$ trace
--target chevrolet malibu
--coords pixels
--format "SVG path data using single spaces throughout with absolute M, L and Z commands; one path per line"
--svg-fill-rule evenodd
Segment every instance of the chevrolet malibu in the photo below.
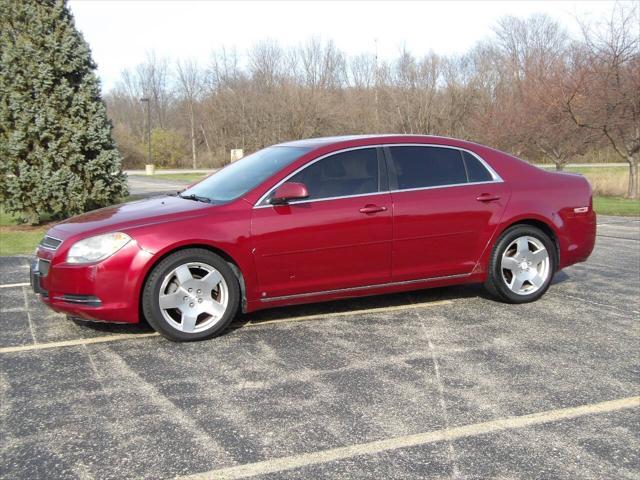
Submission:
M 526 303 L 541 298 L 558 270 L 588 258 L 594 246 L 596 227 L 589 183 L 579 175 L 544 171 L 507 154 L 478 144 L 442 137 L 393 135 L 322 138 L 296 141 L 265 148 L 232 164 L 174 196 L 156 197 L 88 212 L 53 226 L 40 243 L 31 273 L 32 286 L 46 305 L 73 318 L 92 321 L 135 323 L 144 318 L 157 332 L 174 341 L 201 340 L 221 333 L 239 311 L 249 313 L 263 308 L 468 283 L 483 283 L 496 298 L 507 303 Z

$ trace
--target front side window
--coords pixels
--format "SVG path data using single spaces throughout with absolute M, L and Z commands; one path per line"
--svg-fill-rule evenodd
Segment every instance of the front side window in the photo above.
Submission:
M 214 203 L 223 203 L 241 197 L 279 171 L 299 158 L 311 149 L 307 148 L 281 146 L 274 146 L 263 149 L 245 157 L 215 173 L 211 176 L 182 192 L 183 196 L 193 195 L 206 198 Z
M 364 148 L 338 153 L 318 161 L 312 164 L 289 179 L 290 182 L 299 182 L 305 184 L 309 193 L 308 199 L 313 200 L 358 195 L 378 192 L 379 178 L 377 152 L 376 148 Z
M 389 147 L 397 180 L 397 188 L 401 190 L 460 184 L 467 183 L 467 175 L 460 150 L 455 149 L 436 147 L 408 146 Z

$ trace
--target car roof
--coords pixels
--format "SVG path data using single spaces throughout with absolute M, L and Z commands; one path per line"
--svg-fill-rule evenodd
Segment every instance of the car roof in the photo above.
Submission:
M 402 141 L 402 139 L 411 139 L 414 141 L 418 140 L 426 142 L 437 139 L 444 140 L 456 140 L 445 137 L 424 135 L 408 134 L 367 134 L 365 135 L 353 135 L 335 136 L 321 137 L 298 140 L 291 141 L 278 144 L 278 146 L 299 147 L 315 148 L 347 142 L 356 142 L 359 140 L 374 140 L 379 139 L 383 141 L 389 141 L 393 139 L 398 139 L 395 141 Z
M 522 170 L 524 175 L 533 175 L 540 173 L 540 169 L 523 160 L 504 152 L 474 142 L 443 136 L 411 134 L 368 134 L 366 135 L 353 135 L 322 137 L 291 141 L 279 144 L 279 146 L 296 147 L 302 147 L 310 150 L 309 155 L 324 154 L 345 148 L 371 146 L 382 144 L 392 145 L 397 144 L 423 144 L 427 145 L 451 147 L 470 151 L 479 156 L 503 177 L 513 170 Z

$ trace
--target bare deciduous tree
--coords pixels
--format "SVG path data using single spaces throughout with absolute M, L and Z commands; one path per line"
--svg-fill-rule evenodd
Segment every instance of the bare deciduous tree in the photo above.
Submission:
M 638 30 L 640 21 L 638 7 L 629 8 L 625 5 L 618 3 L 604 28 L 597 28 L 592 25 L 582 24 L 584 41 L 576 44 L 573 51 L 573 69 L 566 86 L 566 108 L 576 125 L 602 134 L 617 154 L 629 164 L 629 179 L 627 197 L 638 198 L 638 166 L 640 155 L 640 43 Z
M 182 97 L 187 104 L 190 130 L 191 150 L 192 156 L 193 168 L 197 169 L 196 135 L 195 108 L 198 97 L 202 89 L 202 80 L 200 70 L 196 62 L 192 60 L 182 62 L 178 60 L 177 65 L 177 76 L 180 89 L 180 93 Z
M 249 152 L 274 143 L 303 137 L 359 133 L 421 133 L 459 137 L 494 146 L 530 161 L 549 161 L 560 169 L 579 156 L 614 152 L 630 164 L 629 197 L 637 195 L 638 142 L 640 87 L 636 10 L 618 6 L 612 21 L 604 26 L 585 26 L 583 38 L 572 41 L 558 23 L 548 16 L 537 15 L 527 18 L 504 17 L 496 26 L 494 36 L 481 42 L 463 55 L 442 56 L 431 53 L 419 56 L 404 49 L 393 59 L 382 60 L 370 52 L 348 58 L 333 42 L 314 38 L 295 48 L 284 48 L 271 39 L 257 44 L 246 53 L 219 46 L 205 69 L 192 62 L 176 61 L 171 71 L 167 62 L 151 53 L 138 68 L 123 72 L 122 79 L 106 98 L 115 136 L 129 166 L 144 163 L 143 136 L 144 110 L 138 98 L 151 97 L 154 131 L 170 145 L 173 152 L 182 151 L 176 166 L 216 167 L 228 161 L 230 148 L 243 148 Z M 198 149 L 208 151 L 208 158 L 198 158 Z

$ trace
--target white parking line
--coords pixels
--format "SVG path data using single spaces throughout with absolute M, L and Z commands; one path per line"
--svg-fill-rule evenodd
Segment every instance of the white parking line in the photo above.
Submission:
M 249 321 L 244 326 L 256 326 L 277 323 L 284 323 L 300 321 L 306 321 L 318 319 L 328 319 L 360 314 L 388 312 L 407 310 L 412 310 L 416 308 L 422 308 L 449 304 L 454 303 L 450 300 L 440 300 L 438 301 L 426 302 L 414 304 L 413 303 L 395 306 L 356 310 L 340 312 L 316 314 L 303 316 L 276 319 L 260 321 Z
M 4 284 L 0 285 L 0 288 L 12 288 L 21 287 L 30 286 L 30 283 L 26 282 L 28 283 L 20 283 L 8 284 Z
M 589 299 L 574 295 L 569 294 L 565 292 L 560 291 L 547 291 L 546 293 L 553 296 L 562 297 L 573 299 L 583 303 L 603 307 L 610 310 L 615 310 L 619 311 L 623 314 L 627 314 L 631 313 L 636 314 L 640 314 L 640 312 L 629 308 L 629 306 L 619 306 L 606 303 L 598 302 Z
M 443 305 L 453 303 L 450 299 L 437 301 L 387 307 L 321 314 L 285 318 L 260 321 L 249 321 L 245 323 L 231 323 L 230 328 L 239 328 L 254 327 L 267 324 L 319 320 L 317 319 L 323 319 L 327 320 L 352 315 L 367 314 L 405 310 Z M 130 340 L 159 336 L 159 333 L 154 333 L 130 334 L 121 334 L 89 338 L 76 339 L 44 343 L 25 345 L 5 347 L 0 348 L 0 354 L 57 348 L 102 343 Z
M 22 291 L 24 299 L 25 310 L 27 317 L 29 328 L 33 343 L 36 344 L 38 343 L 35 335 L 33 323 L 31 315 L 29 308 L 28 301 L 27 292 L 26 288 L 22 287 Z
M 6 347 L 0 348 L 0 353 L 8 353 L 47 349 L 101 343 L 144 338 L 159 335 L 154 332 L 153 333 L 133 334 L 122 334 L 89 338 L 68 340 L 62 341 L 25 345 Z
M 398 437 L 332 449 L 289 456 L 225 468 L 178 478 L 186 480 L 236 479 L 273 473 L 351 458 L 363 455 L 371 455 L 383 452 L 433 443 L 477 436 L 495 432 L 529 427 L 536 425 L 570 419 L 588 415 L 607 413 L 630 408 L 640 407 L 640 396 L 635 396 L 582 406 L 545 411 L 521 416 L 511 417 L 462 426 Z
M 640 223 L 640 220 L 628 220 L 624 221 L 616 221 L 601 223 L 597 223 L 597 226 L 606 226 L 610 225 L 621 226 L 627 225 L 631 223 Z

